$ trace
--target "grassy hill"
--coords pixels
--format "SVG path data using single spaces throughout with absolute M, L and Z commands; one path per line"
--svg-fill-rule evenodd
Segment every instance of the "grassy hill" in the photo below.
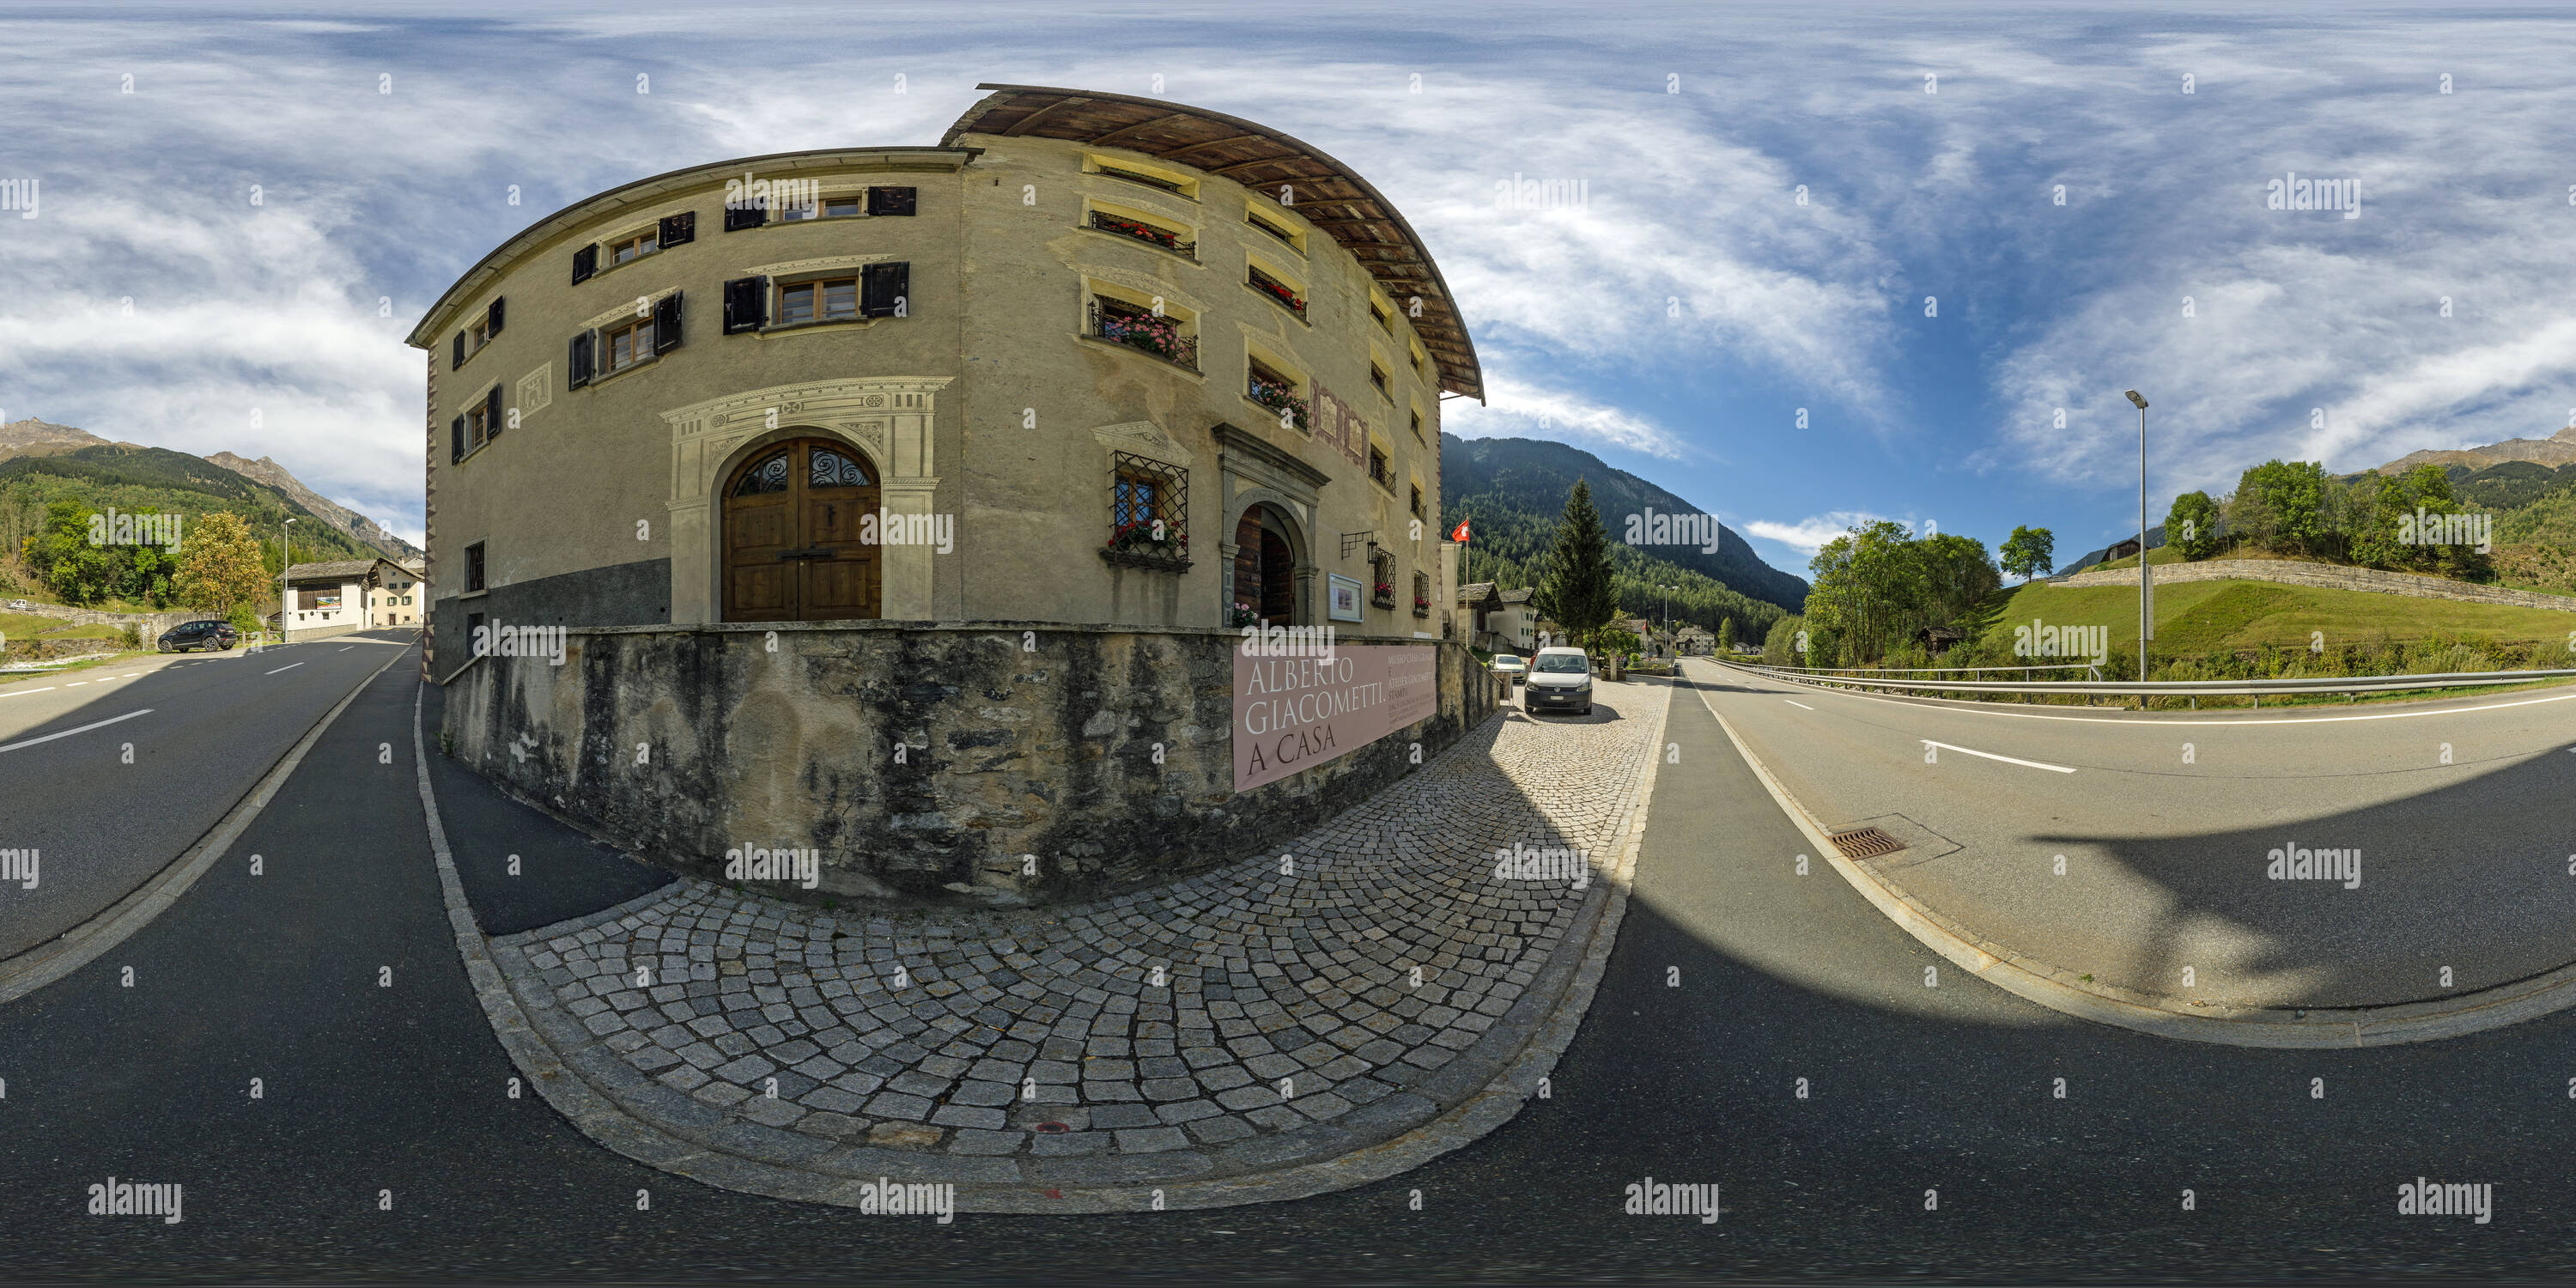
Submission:
M 2416 643 L 2432 638 L 2492 647 L 2500 655 L 2525 649 L 2564 660 L 2570 631 L 2576 631 L 2576 613 L 2240 580 L 2221 580 L 2157 586 L 2153 595 L 2156 614 L 2155 652 L 2160 656 L 2229 654 L 2266 648 L 2306 652 L 2315 632 L 2322 632 L 2327 649 L 2389 641 Z M 2135 650 L 2138 594 L 2134 586 L 2063 588 L 2038 584 L 2011 591 L 1983 632 L 1983 651 L 2010 654 L 2013 627 L 2038 619 L 2053 626 L 2106 626 L 2112 647 Z M 2543 659 L 2543 665 L 2568 665 L 2568 661 Z
M 1463 519 L 1472 525 L 1461 581 L 1496 581 L 1510 587 L 1535 585 L 1571 487 L 1579 478 L 1588 482 L 1607 531 L 1623 611 L 1662 619 L 1668 605 L 1674 622 L 1694 622 L 1714 631 L 1722 617 L 1735 620 L 1738 634 L 1758 639 L 1772 621 L 1803 604 L 1808 584 L 1764 564 L 1732 529 L 1721 529 L 1717 551 L 1703 553 L 1697 545 L 1634 547 L 1624 544 L 1625 518 L 1632 513 L 1688 514 L 1705 511 L 1662 488 L 1566 444 L 1528 439 L 1461 439 L 1444 433 L 1442 445 L 1442 515 L 1450 526 Z

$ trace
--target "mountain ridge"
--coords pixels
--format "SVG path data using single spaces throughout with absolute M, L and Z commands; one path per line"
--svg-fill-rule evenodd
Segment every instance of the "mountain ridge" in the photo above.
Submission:
M 399 562 L 422 560 L 426 553 L 360 513 L 322 497 L 269 457 L 252 460 L 224 450 L 209 457 L 173 452 L 177 456 L 202 462 L 277 491 L 354 540 Z M 134 452 L 171 451 L 130 442 L 110 440 L 85 430 L 32 417 L 0 425 L 0 458 L 67 456 L 95 448 L 116 448 Z
M 1499 579 L 1513 586 L 1534 585 L 1571 487 L 1578 478 L 1588 481 L 1610 545 L 1625 611 L 1648 616 L 1660 611 L 1713 628 L 1719 616 L 1736 620 L 1741 635 L 1803 605 L 1808 583 L 1765 564 L 1737 531 L 1716 523 L 1716 550 L 1703 551 L 1700 542 L 1632 546 L 1625 543 L 1628 517 L 1648 511 L 1679 516 L 1709 513 L 1658 484 L 1610 465 L 1582 449 L 1550 440 L 1518 438 L 1465 439 L 1443 433 L 1441 511 L 1444 523 L 1471 525 L 1461 583 Z

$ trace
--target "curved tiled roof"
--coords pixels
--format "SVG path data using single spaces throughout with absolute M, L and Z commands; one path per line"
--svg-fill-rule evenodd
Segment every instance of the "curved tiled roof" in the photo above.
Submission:
M 964 134 L 1040 137 L 1130 150 L 1259 189 L 1293 188 L 1293 212 L 1349 250 L 1399 304 L 1420 297 L 1422 316 L 1410 319 L 1440 371 L 1440 388 L 1483 400 L 1480 366 L 1461 316 L 1426 246 L 1387 199 L 1351 168 L 1293 137 L 1237 117 L 1149 98 L 1049 87 L 983 84 L 977 88 L 994 92 L 964 113 L 943 135 L 942 146 L 955 146 Z

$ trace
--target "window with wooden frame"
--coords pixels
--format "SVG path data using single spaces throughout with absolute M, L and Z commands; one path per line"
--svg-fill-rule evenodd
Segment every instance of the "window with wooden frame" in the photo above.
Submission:
M 825 196 L 810 204 L 789 203 L 780 209 L 778 215 L 781 222 L 809 221 L 823 219 L 860 217 L 866 213 L 866 203 L 863 193 L 849 193 Z
M 624 239 L 609 243 L 610 259 L 612 266 L 629 262 L 659 249 L 659 229 L 648 229 Z
M 1418 571 L 1413 574 L 1413 616 L 1427 618 L 1431 613 L 1431 585 L 1429 573 Z
M 1392 492 L 1392 482 L 1388 456 L 1382 448 L 1373 444 L 1369 447 L 1367 466 L 1370 480 Z
M 1416 483 L 1409 486 L 1409 511 L 1416 519 L 1427 519 L 1423 491 L 1420 485 Z
M 648 318 L 601 330 L 599 364 L 602 374 L 621 371 L 654 354 L 655 327 L 652 319 Z
M 1370 383 L 1381 395 L 1391 397 L 1390 378 L 1386 368 L 1372 360 L 1370 367 Z
M 485 543 L 479 542 L 470 545 L 465 549 L 466 565 L 465 590 L 470 593 L 485 590 L 485 570 L 486 562 Z
M 1396 558 L 1392 550 L 1372 546 L 1370 557 L 1373 576 L 1372 601 L 1375 606 L 1392 609 L 1395 605 Z
M 1370 312 L 1375 322 L 1384 330 L 1392 335 L 1392 308 L 1373 297 L 1369 303 Z
M 469 454 L 486 444 L 490 437 L 491 423 L 487 405 L 481 400 L 465 411 L 466 431 L 466 447 Z
M 1409 427 L 1414 437 L 1419 441 L 1428 442 L 1425 437 L 1422 414 L 1418 409 L 1411 409 L 1409 413 Z
M 854 319 L 859 316 L 859 279 L 854 276 L 798 283 L 781 287 L 777 320 L 778 325 L 792 325 L 823 320 Z

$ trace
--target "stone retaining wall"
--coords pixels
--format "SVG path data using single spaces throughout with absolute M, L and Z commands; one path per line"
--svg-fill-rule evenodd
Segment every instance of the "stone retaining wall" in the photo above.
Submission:
M 2243 579 L 2466 602 L 2487 603 L 2576 612 L 2576 598 L 2461 582 L 2438 577 L 2306 562 L 2259 560 L 2213 560 L 2189 563 L 2154 565 L 2153 582 L 2158 585 L 2221 579 Z M 2138 580 L 2136 568 L 2078 573 L 2048 581 L 2050 586 L 2075 587 L 2118 585 L 2134 587 Z
M 19 663 L 114 653 L 125 649 L 122 640 L 111 638 L 40 639 L 15 638 L 7 640 L 0 648 L 0 661 Z
M 183 622 L 203 619 L 207 614 L 188 612 L 118 613 L 31 602 L 26 609 L 9 611 L 58 619 L 76 625 L 138 626 L 147 644 L 172 627 Z M 0 603 L 7 603 L 7 597 L 0 597 Z
M 820 888 L 801 897 L 977 894 L 1007 902 L 1075 899 L 1213 867 L 1299 834 L 1380 790 L 1426 761 L 1497 710 L 1499 682 L 1456 642 L 1388 638 L 1341 642 L 1428 646 L 1438 656 L 1436 715 L 1322 765 L 1238 795 L 1233 788 L 1233 650 L 1241 636 L 1227 630 L 1102 628 L 1022 623 L 942 625 L 846 623 L 569 628 L 561 667 L 541 658 L 483 656 L 448 677 L 441 736 L 458 760 L 596 836 L 685 873 L 722 881 L 725 851 L 742 845 L 820 850 Z

